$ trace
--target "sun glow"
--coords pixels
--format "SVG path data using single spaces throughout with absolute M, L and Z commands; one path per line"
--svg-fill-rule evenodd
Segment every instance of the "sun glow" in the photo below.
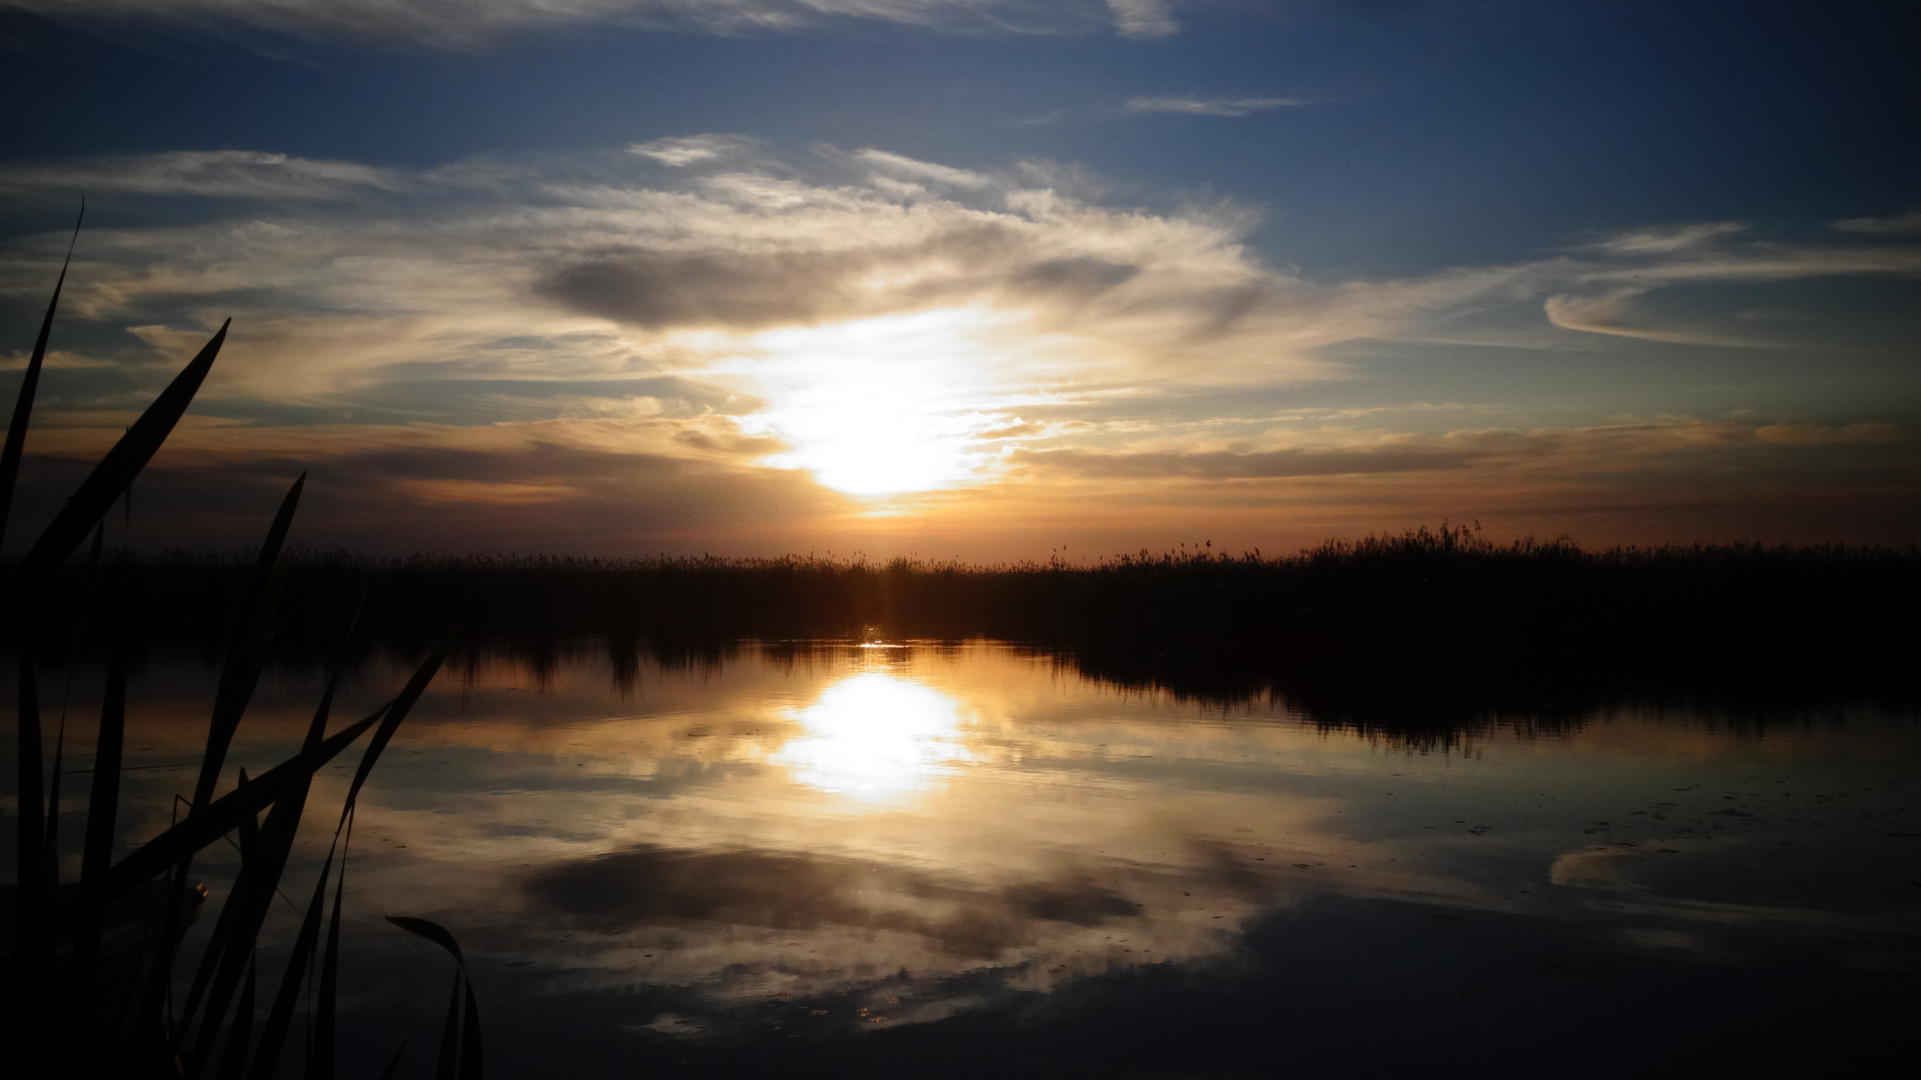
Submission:
M 946 488 L 978 474 L 991 456 L 977 441 L 983 414 L 1003 396 L 995 390 L 996 371 L 1009 360 L 992 342 L 998 316 L 973 310 L 943 310 L 765 332 L 754 343 L 765 359 L 755 374 L 767 387 L 772 405 L 765 419 L 770 430 L 787 439 L 794 449 L 768 463 L 807 469 L 823 484 L 850 494 L 879 495 Z
M 919 683 L 875 671 L 847 678 L 827 688 L 815 703 L 794 714 L 807 733 L 783 746 L 770 760 L 788 767 L 797 780 L 822 790 L 864 798 L 885 799 L 921 790 L 971 757 L 961 742 L 961 721 L 958 701 Z

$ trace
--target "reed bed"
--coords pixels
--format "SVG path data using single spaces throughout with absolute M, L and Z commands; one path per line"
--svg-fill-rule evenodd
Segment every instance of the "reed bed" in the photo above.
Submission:
M 1493 543 L 1474 529 L 1443 525 L 1279 556 L 1188 551 L 1124 555 L 1096 562 L 999 565 L 815 559 L 452 557 L 375 558 L 313 550 L 290 552 L 282 602 L 293 612 L 324 612 L 358 581 L 370 584 L 360 647 L 417 651 L 450 621 L 536 662 L 563 641 L 591 638 L 608 642 L 618 671 L 639 650 L 660 658 L 709 655 L 732 640 L 997 638 L 1069 655 L 1085 672 L 1114 681 L 1222 701 L 1279 690 L 1333 715 L 1495 707 L 1620 695 L 1779 701 L 1855 696 L 1911 702 L 1918 686 L 1911 657 L 1921 639 L 1910 613 L 1921 603 L 1921 552 L 1914 548 L 1699 546 L 1587 551 L 1568 541 Z M 150 628 L 149 639 L 219 641 L 219 612 L 245 594 L 246 559 L 175 553 L 140 561 L 137 586 L 173 617 Z M 317 620 L 302 617 L 280 641 L 284 655 L 322 659 L 330 645 L 301 634 Z M 76 573 L 62 585 L 78 605 L 82 582 Z

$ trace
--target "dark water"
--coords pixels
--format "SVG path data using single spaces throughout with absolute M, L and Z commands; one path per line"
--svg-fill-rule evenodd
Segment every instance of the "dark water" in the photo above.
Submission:
M 1903 1046 L 1921 985 L 1921 726 L 1910 714 L 1843 705 L 1783 714 L 1621 708 L 1537 723 L 1487 721 L 1418 740 L 1328 726 L 1276 703 L 1196 704 L 1086 678 L 1068 664 L 986 642 L 962 647 L 743 649 L 713 663 L 621 674 L 591 650 L 536 671 L 508 658 L 442 676 L 386 754 L 362 798 L 349 875 L 343 970 L 349 1067 L 369 1071 L 408 1035 L 407 1075 L 427 1075 L 451 972 L 446 956 L 380 920 L 387 913 L 429 917 L 454 930 L 472 960 L 495 1075 L 1035 1075 L 1246 1076 L 1387 1072 L 1720 1073 L 1790 1061 L 1854 1067 Z M 134 681 L 123 832 L 127 845 L 162 828 L 171 796 L 190 785 L 213 674 L 184 662 L 153 667 Z M 266 679 L 230 763 L 264 768 L 293 749 L 318 692 L 317 676 L 283 673 Z M 330 769 L 265 941 L 276 976 L 349 765 Z M 344 707 L 365 713 L 405 680 L 402 667 L 361 670 Z M 218 895 L 235 857 L 217 847 L 198 866 Z M 86 777 L 70 776 L 66 805 L 77 837 Z M 72 696 L 76 719 L 98 698 L 84 677 Z

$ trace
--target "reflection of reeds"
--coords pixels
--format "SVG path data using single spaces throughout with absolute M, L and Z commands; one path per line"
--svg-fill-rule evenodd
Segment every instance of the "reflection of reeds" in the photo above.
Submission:
M 355 801 L 378 757 L 448 655 L 447 645 L 434 649 L 395 700 L 330 736 L 325 732 L 346 648 L 342 645 L 300 753 L 215 798 L 229 746 L 246 710 L 276 628 L 289 565 L 282 549 L 305 479 L 295 480 L 251 565 L 236 627 L 229 639 L 197 782 L 184 819 L 114 862 L 131 631 L 158 627 L 184 610 L 163 600 L 136 618 L 137 571 L 124 556 L 93 605 L 106 515 L 179 422 L 222 347 L 225 324 L 114 445 L 13 568 L 0 595 L 5 644 L 18 655 L 18 839 L 10 949 L 0 963 L 0 1018 L 5 1040 L 0 1056 L 22 1075 L 271 1077 L 275 1075 L 309 965 L 320 951 L 322 974 L 309 1049 L 309 1074 L 330 1078 L 341 894 L 338 882 L 323 951 L 319 920 L 336 854 L 344 867 Z M 63 888 L 59 879 L 58 787 L 65 732 L 57 736 L 52 778 L 45 777 L 37 661 L 61 641 L 81 639 L 91 620 L 108 645 L 104 699 L 94 755 L 79 882 Z M 371 730 L 302 925 L 263 1022 L 255 1023 L 261 963 L 255 943 L 288 861 L 315 772 Z M 237 835 L 243 861 L 179 1010 L 172 996 L 175 949 L 206 892 L 189 881 L 193 856 L 211 843 Z M 25 374 L 0 461 L 0 533 L 4 529 L 65 269 L 64 265 Z M 54 588 L 65 564 L 91 532 L 94 538 L 75 594 Z M 479 1075 L 476 1026 L 474 1047 L 460 1075 Z M 469 989 L 464 1014 L 471 1028 L 477 1012 Z

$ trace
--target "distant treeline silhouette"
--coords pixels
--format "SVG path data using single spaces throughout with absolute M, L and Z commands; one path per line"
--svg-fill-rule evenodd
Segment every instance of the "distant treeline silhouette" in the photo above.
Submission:
M 1582 701 L 1622 694 L 1770 701 L 1862 696 L 1907 702 L 1916 688 L 1921 549 L 1710 545 L 1584 550 L 1568 540 L 1494 543 L 1470 528 L 1445 526 L 1328 544 L 1286 557 L 1193 550 L 1114 556 L 1086 566 L 1059 562 L 1002 565 L 784 558 L 367 557 L 339 551 L 291 551 L 276 648 L 286 655 L 325 655 L 339 613 L 365 588 L 361 625 L 369 647 L 416 651 L 458 626 L 469 640 L 537 652 L 565 639 L 597 638 L 664 657 L 736 639 L 958 639 L 983 635 L 1066 653 L 1087 673 L 1126 685 L 1155 685 L 1207 699 L 1230 700 L 1277 688 L 1332 713 L 1474 701 L 1477 707 Z M 198 640 L 214 654 L 247 582 L 249 559 L 171 554 L 139 560 L 140 611 L 156 612 L 147 641 Z

